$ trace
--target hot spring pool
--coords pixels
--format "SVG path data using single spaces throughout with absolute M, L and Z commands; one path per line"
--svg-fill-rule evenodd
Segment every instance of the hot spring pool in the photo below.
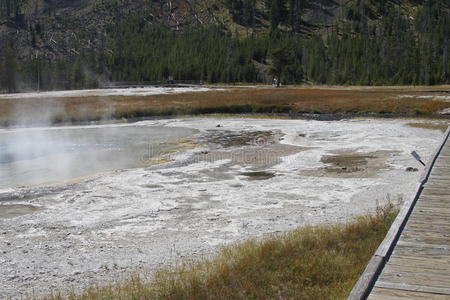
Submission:
M 107 171 L 148 166 L 155 162 L 159 156 L 178 147 L 177 140 L 191 136 L 197 131 L 193 129 L 122 124 L 119 125 L 81 126 L 11 129 L 0 129 L 0 188 L 9 188 L 52 183 L 66 181 Z

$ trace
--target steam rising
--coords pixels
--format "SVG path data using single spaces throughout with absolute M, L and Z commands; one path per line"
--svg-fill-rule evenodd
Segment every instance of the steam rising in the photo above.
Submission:
M 151 87 L 143 88 L 45 92 L 41 93 L 29 93 L 0 95 L 0 99 L 17 99 L 13 112 L 16 128 L 0 129 L 0 189 L 5 188 L 59 182 L 107 171 L 146 166 L 152 163 L 152 159 L 159 156 L 163 153 L 176 147 L 175 140 L 194 134 L 194 130 L 183 128 L 153 127 L 127 124 L 84 126 L 51 127 L 55 117 L 65 114 L 65 108 L 63 102 L 56 99 L 62 97 L 78 97 L 91 96 L 102 97 L 105 106 L 110 107 L 107 96 L 140 96 L 170 93 L 177 93 L 209 90 L 205 88 L 160 88 Z M 35 125 L 38 119 L 40 128 L 23 128 Z M 35 101 L 20 102 L 25 99 L 37 98 Z M 112 114 L 112 108 L 106 112 L 105 118 Z M 38 98 L 46 98 L 45 104 Z M 81 114 L 84 107 L 79 107 Z
M 112 96 L 145 96 L 163 94 L 169 94 L 191 92 L 202 92 L 209 91 L 209 88 L 192 87 L 186 88 L 176 88 L 154 87 L 144 87 L 140 88 L 134 88 L 112 89 L 101 89 L 79 90 L 58 91 L 54 91 L 34 93 L 5 94 L 0 94 L 0 99 L 12 99 L 35 98 L 54 98 L 77 97 L 89 97 Z
M 0 130 L 0 188 L 13 187 L 63 181 L 107 171 L 145 166 L 151 163 L 151 157 L 157 157 L 166 151 L 176 147 L 175 141 L 180 138 L 193 133 L 191 129 L 143 126 L 115 125 L 106 125 L 102 126 L 69 127 L 53 128 L 27 129 Z
M 34 113 L 40 114 L 40 119 L 46 119 L 46 126 L 35 128 L 12 128 L 0 129 L 0 189 L 65 181 L 102 172 L 128 168 L 143 167 L 153 163 L 155 158 L 168 151 L 177 147 L 176 140 L 192 134 L 194 130 L 182 128 L 156 127 L 127 124 L 79 126 L 50 127 L 52 118 L 64 110 L 55 100 L 54 105 L 34 110 L 29 107 L 17 105 L 15 116 L 21 126 L 28 126 L 29 114 Z

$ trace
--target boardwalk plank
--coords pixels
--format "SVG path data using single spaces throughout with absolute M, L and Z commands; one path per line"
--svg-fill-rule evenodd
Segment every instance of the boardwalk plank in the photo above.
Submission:
M 450 196 L 450 189 L 446 188 L 448 189 L 424 189 L 424 192 L 423 190 L 422 195 L 426 196 L 430 195 L 431 196 Z M 450 182 L 450 179 L 449 180 Z
M 421 300 L 425 299 L 436 300 L 440 300 L 449 299 L 448 295 L 442 295 L 425 293 L 421 292 L 404 290 L 385 288 L 375 287 L 372 292 L 368 299 L 371 300 L 395 300 L 402 299 Z
M 443 209 L 448 210 L 450 205 L 445 202 L 450 202 L 450 200 L 441 201 L 435 200 L 431 201 L 431 199 L 428 203 L 424 202 L 417 203 L 417 204 L 416 208 L 421 209 Z
M 435 189 L 446 189 L 450 186 L 448 186 L 448 182 L 444 183 L 437 182 L 434 182 L 430 183 L 426 185 L 425 186 L 426 189 L 430 189 L 428 188 Z
M 448 270 L 448 266 L 444 264 L 439 260 L 437 259 L 429 258 L 413 257 L 393 256 L 393 259 L 391 260 L 389 264 L 396 265 L 412 265 L 425 270 L 429 270 L 430 269 L 443 271 L 447 272 Z
M 430 199 L 426 200 L 422 199 L 421 200 L 417 202 L 415 209 L 418 208 L 449 208 L 449 206 L 448 202 L 450 202 L 450 198 L 441 198 L 441 200 L 437 199 Z
M 447 255 L 439 255 L 438 251 L 432 251 L 434 250 L 429 248 L 423 251 L 416 251 L 409 249 L 405 249 L 401 250 L 397 249 L 394 250 L 393 257 L 398 257 L 396 256 L 405 257 L 416 257 L 422 259 L 430 259 L 430 262 L 440 262 L 440 263 L 449 265 L 450 263 L 450 257 Z
M 450 214 L 450 206 L 449 208 L 448 204 L 446 208 L 443 204 L 442 207 L 436 207 L 433 205 L 429 203 L 425 203 L 421 202 L 420 204 L 416 205 L 415 209 L 414 209 L 413 213 L 417 212 L 420 213 L 426 213 L 435 214 L 433 213 L 448 215 L 446 214 Z
M 442 243 L 448 243 L 450 240 L 449 238 L 445 239 L 445 241 L 444 241 L 438 236 L 439 237 L 427 236 L 418 236 L 417 234 L 408 232 L 401 240 L 407 242 L 422 243 L 429 244 L 442 245 Z
M 410 285 L 423 287 L 424 291 L 439 293 L 443 293 L 447 292 L 450 296 L 450 280 L 446 280 L 446 278 L 442 278 L 434 276 L 428 275 L 428 277 L 426 273 L 417 273 L 395 272 L 391 272 L 383 271 L 378 281 L 391 283 L 393 287 L 396 287 L 404 285 Z
M 444 287 L 450 287 L 450 277 L 449 268 L 440 269 L 426 268 L 420 267 L 413 264 L 389 264 L 385 266 L 385 267 L 383 272 L 394 274 L 398 277 L 407 278 L 405 277 L 423 278 L 432 282 L 443 282 L 445 283 Z M 438 284 L 432 284 L 434 286 Z M 445 272 L 441 272 L 444 270 Z
M 440 223 L 437 224 L 428 222 L 424 222 L 420 223 L 416 222 L 408 222 L 407 227 L 406 225 L 405 230 L 414 231 L 420 230 L 424 230 L 432 232 L 442 232 L 444 229 L 444 232 L 450 232 L 450 224 Z
M 426 212 L 420 211 L 415 211 L 413 214 L 413 218 L 416 219 L 420 220 L 422 219 L 433 218 L 437 220 L 449 220 L 450 215 L 443 213 L 435 213 L 431 214 Z

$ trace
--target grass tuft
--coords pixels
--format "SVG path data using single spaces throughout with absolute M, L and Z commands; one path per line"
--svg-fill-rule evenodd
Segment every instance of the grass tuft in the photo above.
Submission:
M 114 284 L 104 287 L 93 287 L 77 295 L 73 294 L 68 296 L 55 295 L 43 299 L 48 300 L 58 300 L 67 299 L 71 300 L 124 299 L 207 299 L 342 299 L 347 296 L 376 249 L 383 239 L 398 212 L 391 204 L 387 208 L 377 210 L 377 215 L 362 217 L 348 224 L 334 225 L 310 226 L 260 240 L 252 240 L 239 244 L 223 248 L 214 259 L 197 262 L 187 263 L 175 268 L 158 271 L 152 280 L 148 281 L 136 276 L 121 284 Z

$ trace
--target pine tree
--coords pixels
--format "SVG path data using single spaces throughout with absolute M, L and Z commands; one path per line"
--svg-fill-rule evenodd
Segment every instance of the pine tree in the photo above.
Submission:
M 17 92 L 17 63 L 16 50 L 14 45 L 12 42 L 7 45 L 3 59 L 0 64 L 0 74 L 2 74 L 0 86 L 1 86 L 8 92 Z
M 272 30 L 276 29 L 282 22 L 286 17 L 287 15 L 286 0 L 271 0 L 270 18 L 271 26 Z

